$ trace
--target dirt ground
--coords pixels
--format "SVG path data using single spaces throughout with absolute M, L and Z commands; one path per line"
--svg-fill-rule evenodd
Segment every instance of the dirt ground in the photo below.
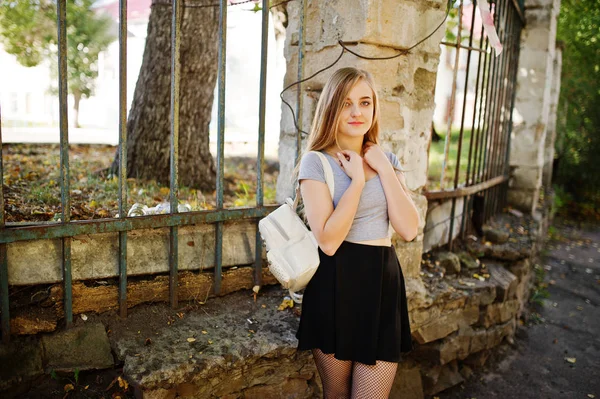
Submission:
M 600 398 L 600 225 L 590 226 L 582 228 L 556 221 L 552 230 L 554 239 L 547 242 L 541 264 L 545 272 L 544 281 L 548 283 L 549 297 L 542 300 L 540 305 L 532 304 L 528 324 L 517 329 L 513 345 L 504 342 L 491 356 L 484 368 L 476 371 L 466 382 L 436 395 L 439 399 L 464 399 L 513 398 L 517 399 Z

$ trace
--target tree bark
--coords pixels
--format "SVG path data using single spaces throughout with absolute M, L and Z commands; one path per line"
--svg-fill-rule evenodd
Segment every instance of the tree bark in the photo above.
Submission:
M 219 41 L 218 37 L 219 7 L 186 7 L 182 4 L 182 19 L 180 31 L 180 61 L 181 67 L 180 80 L 179 145 L 179 184 L 209 192 L 215 190 L 216 176 L 215 163 L 209 150 L 209 126 L 217 74 Z M 171 56 L 171 28 L 172 8 L 169 2 L 153 0 L 144 55 L 127 124 L 127 177 L 147 179 L 154 179 L 164 185 L 170 182 L 170 134 L 171 118 L 170 114 Z M 215 4 L 213 0 L 194 1 L 194 6 Z M 112 166 L 112 172 L 118 171 L 118 152 Z

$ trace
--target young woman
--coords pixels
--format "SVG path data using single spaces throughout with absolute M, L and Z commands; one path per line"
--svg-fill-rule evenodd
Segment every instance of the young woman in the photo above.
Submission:
M 325 398 L 388 398 L 401 354 L 412 349 L 410 328 L 403 274 L 389 235 L 389 225 L 404 239 L 410 242 L 416 235 L 419 222 L 418 212 L 409 195 L 397 157 L 392 153 L 383 151 L 378 145 L 379 127 L 379 106 L 373 79 L 368 72 L 354 68 L 343 68 L 335 71 L 324 87 L 318 103 L 305 154 L 300 161 L 298 176 L 307 221 L 319 245 L 320 266 L 305 290 L 299 328 L 296 334 L 299 350 L 311 350 L 322 381 Z M 308 151 L 322 151 L 333 168 L 335 187 L 333 199 L 326 183 L 322 164 L 318 155 Z

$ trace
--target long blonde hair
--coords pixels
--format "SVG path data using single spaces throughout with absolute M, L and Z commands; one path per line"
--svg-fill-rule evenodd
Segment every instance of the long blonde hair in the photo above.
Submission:
M 340 116 L 343 106 L 350 91 L 360 80 L 364 80 L 373 91 L 373 117 L 371 126 L 364 136 L 363 145 L 367 142 L 378 144 L 380 130 L 379 119 L 379 103 L 375 83 L 371 74 L 367 71 L 352 67 L 345 67 L 335 71 L 327 81 L 319 98 L 306 146 L 306 152 L 323 150 L 335 144 L 339 146 L 337 139 L 337 132 Z M 297 183 L 297 179 L 299 168 L 299 160 L 293 171 L 293 181 Z
M 368 84 L 373 93 L 373 116 L 371 126 L 364 136 L 363 146 L 366 142 L 378 143 L 380 130 L 379 117 L 379 103 L 374 80 L 371 74 L 367 71 L 352 67 L 345 67 L 335 71 L 326 83 L 323 89 L 317 105 L 316 110 L 307 143 L 306 151 L 319 151 L 328 148 L 334 144 L 338 144 L 337 139 L 337 131 L 339 124 L 340 115 L 347 97 L 352 88 L 361 80 Z

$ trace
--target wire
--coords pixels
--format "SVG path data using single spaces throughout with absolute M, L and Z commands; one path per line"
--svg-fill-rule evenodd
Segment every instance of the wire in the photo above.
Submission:
M 444 18 L 436 28 L 424 38 L 408 48 L 404 50 L 399 50 L 398 54 L 392 56 L 382 57 L 370 57 L 364 56 L 354 51 L 350 50 L 347 46 L 348 44 L 339 39 L 338 44 L 342 47 L 342 51 L 335 61 L 331 64 L 308 77 L 293 83 L 284 88 L 280 94 L 281 99 L 291 111 L 297 134 L 300 133 L 306 136 L 309 134 L 299 128 L 297 118 L 291 105 L 283 98 L 283 94 L 292 87 L 298 85 L 311 79 L 321 73 L 333 67 L 343 57 L 345 50 L 359 58 L 369 60 L 388 60 L 409 54 L 411 50 L 412 50 L 430 38 L 443 26 L 447 19 L 452 5 L 455 0 L 447 0 L 446 11 Z

